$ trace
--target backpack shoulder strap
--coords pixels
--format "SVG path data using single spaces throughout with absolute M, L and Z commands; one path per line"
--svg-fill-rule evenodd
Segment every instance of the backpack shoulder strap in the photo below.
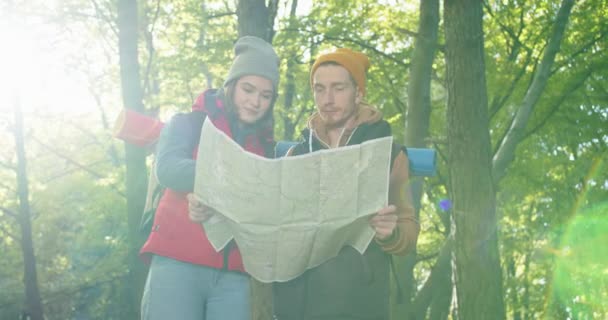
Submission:
M 192 145 L 196 148 L 200 141 L 200 137 L 203 123 L 207 116 L 206 112 L 204 111 L 196 110 L 198 111 L 193 111 L 187 114 L 189 122 L 190 122 L 191 128 L 193 128 L 193 143 Z
M 140 231 L 147 235 L 152 231 L 155 213 L 161 198 L 166 188 L 159 183 L 156 178 L 154 172 L 151 172 L 148 181 L 148 187 L 145 206 L 140 222 Z M 203 123 L 206 117 L 206 112 L 198 110 L 194 110 L 191 112 L 185 114 L 194 132 L 192 139 L 192 145 L 196 148 L 200 139 L 200 135 Z M 194 148 L 192 152 L 195 152 Z
M 264 139 L 260 138 L 260 142 L 264 151 L 266 157 L 269 158 L 273 158 L 273 157 L 275 154 L 275 145 L 276 143 L 272 141 L 268 141 Z

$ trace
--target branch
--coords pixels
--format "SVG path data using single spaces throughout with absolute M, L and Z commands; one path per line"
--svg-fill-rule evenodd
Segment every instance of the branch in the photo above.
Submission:
M 373 46 L 369 45 L 370 41 L 366 41 L 348 38 L 336 37 L 325 34 L 323 35 L 325 39 L 330 40 L 347 42 L 355 44 L 361 47 L 374 52 L 377 54 L 382 56 L 404 67 L 409 68 L 411 64 L 406 63 L 401 60 L 396 58 L 391 55 L 377 49 Z
M 151 27 L 149 32 L 152 33 L 153 33 L 155 29 L 156 23 L 158 19 L 160 11 L 160 0 L 157 0 L 156 4 L 156 8 L 155 12 L 154 17 L 152 20 Z
M 5 183 L 1 181 L 0 182 L 0 188 L 1 188 L 10 192 L 16 193 L 16 190 L 14 189 L 14 185 L 10 185 Z
M 11 231 L 2 224 L 0 224 L 0 232 L 15 240 L 19 242 L 21 242 L 21 237 Z
M 95 288 L 95 287 L 107 284 L 118 281 L 124 281 L 126 277 L 126 273 L 124 274 L 117 274 L 107 278 L 108 279 L 99 280 L 95 282 L 84 281 L 84 282 L 74 287 L 67 287 L 45 293 L 45 298 L 43 302 L 45 306 L 53 303 L 57 305 L 56 301 L 66 297 L 73 297 L 77 293 Z M 16 301 L 10 301 L 6 302 L 0 303 L 0 310 L 11 307 L 19 303 Z
M 394 94 L 393 97 L 394 106 L 396 107 L 398 112 L 403 115 L 405 115 L 405 111 L 406 107 L 404 102 L 399 99 L 399 95 L 398 94 Z
M 451 240 L 447 240 L 441 249 L 435 264 L 432 269 L 423 286 L 418 292 L 411 305 L 413 314 L 415 315 L 414 319 L 424 319 L 428 309 L 437 291 L 442 289 L 440 285 L 448 283 L 440 281 L 442 280 L 448 280 L 451 275 L 451 268 L 450 261 L 451 263 L 452 242 Z M 449 272 L 449 276 L 445 274 Z
M 89 91 L 94 99 L 100 114 L 101 119 L 103 127 L 106 132 L 111 132 L 109 121 L 102 102 L 100 96 L 89 82 Z M 107 152 L 108 152 L 112 163 L 114 167 L 118 167 L 120 163 L 120 158 L 116 149 L 115 143 L 111 143 L 108 148 Z M 71 126 L 72 125 L 82 132 L 89 135 L 99 146 L 105 146 L 101 142 L 96 135 L 91 134 L 88 130 L 86 130 L 80 126 L 70 121 Z
M 448 159 L 446 154 L 439 145 L 440 144 L 446 144 L 444 140 L 434 139 L 429 139 L 429 141 L 433 146 L 433 147 L 437 152 L 441 160 L 442 159 L 446 164 L 448 161 Z
M 608 32 L 607 30 L 602 30 L 602 33 L 597 37 L 592 39 L 586 43 L 580 48 L 568 57 L 562 61 L 558 62 L 556 67 L 552 70 L 551 75 L 559 71 L 561 67 L 571 64 L 575 59 L 578 56 L 586 52 L 598 42 L 604 38 Z
M 555 57 L 559 50 L 561 41 L 564 35 L 571 11 L 574 4 L 574 0 L 563 0 L 559 10 L 554 24 L 552 33 L 544 52 L 542 60 L 534 75 L 533 80 L 523 100 L 522 105 L 518 110 L 516 114 L 509 130 L 493 158 L 493 176 L 495 185 L 504 177 L 507 168 L 513 160 L 515 156 L 515 150 L 521 139 L 531 114 L 546 86 Z
M 152 21 L 151 26 L 149 32 L 147 29 L 144 33 L 146 44 L 148 51 L 148 58 L 146 63 L 146 67 L 144 75 L 144 81 L 143 92 L 145 93 L 149 92 L 150 82 L 150 76 L 152 67 L 152 63 L 154 56 L 155 51 L 152 34 L 153 34 L 159 14 L 160 10 L 160 0 L 157 0 L 156 5 L 156 9 Z
M 119 33 L 114 24 L 115 19 L 111 19 L 108 15 L 104 14 L 102 10 L 96 0 L 91 0 L 92 3 L 99 18 L 107 23 L 115 36 L 118 37 Z
M 397 88 L 396 85 L 396 81 L 380 81 L 377 83 L 381 83 L 388 82 L 388 84 L 390 92 L 393 92 L 392 97 L 394 104 L 397 109 L 397 111 L 405 117 L 406 115 L 406 103 L 402 101 L 399 97 L 400 97 L 400 92 L 403 88 Z M 388 71 L 386 74 L 389 75 Z
M 21 217 L 16 213 L 9 209 L 5 207 L 0 207 L 0 211 L 2 211 L 6 216 L 15 219 L 16 223 L 21 223 Z M 18 241 L 20 241 L 20 237 L 15 234 L 7 228 L 2 224 L 0 224 L 0 232 L 1 232 Z
M 389 79 L 389 81 L 380 81 L 378 82 L 382 88 L 382 89 L 395 93 L 390 95 L 398 112 L 405 117 L 405 103 L 399 99 L 399 89 L 396 88 L 395 81 L 392 81 L 392 79 Z M 376 78 L 371 75 L 368 77 L 371 79 Z M 383 70 L 382 70 L 384 74 L 388 74 Z M 385 78 L 385 76 L 381 76 L 381 78 Z
M 32 139 L 47 150 L 60 158 L 65 160 L 69 163 L 82 170 L 88 173 L 97 179 L 101 179 L 106 178 L 99 173 L 76 161 L 60 153 L 56 150 L 45 144 L 45 143 L 34 137 Z M 110 186 L 119 194 L 123 195 L 117 185 L 111 182 Z
M 230 12 L 226 12 L 216 13 L 211 15 L 207 15 L 204 17 L 208 20 L 214 19 L 216 18 L 220 18 L 225 16 L 236 15 L 236 12 L 234 11 L 228 11 Z
M 595 91 L 600 91 L 598 95 L 594 95 L 593 97 L 603 99 L 607 99 L 608 97 L 608 90 L 604 85 L 603 78 L 601 82 L 597 79 L 592 78 L 593 83 Z
M 306 32 L 310 35 L 312 40 L 314 35 L 321 35 L 324 37 L 311 43 L 314 45 L 316 45 L 323 42 L 325 40 L 339 41 L 356 44 L 361 47 L 373 52 L 390 60 L 394 62 L 403 67 L 409 68 L 410 63 L 405 63 L 401 60 L 389 54 L 384 52 L 377 49 L 373 46 L 368 44 L 373 41 L 368 41 L 349 38 L 339 37 L 326 34 L 319 33 L 314 30 L 309 31 L 289 28 L 283 30 L 297 32 L 301 33 Z
M 82 169 L 78 165 L 77 167 L 61 170 L 63 171 L 53 175 L 48 175 L 45 180 L 42 181 L 45 183 L 49 183 L 56 179 L 63 177 L 78 171 Z M 94 166 L 99 164 L 103 164 L 107 163 L 107 160 L 98 160 L 82 166 L 87 167 L 89 167 Z
M 16 172 L 16 168 L 13 166 L 11 166 L 3 162 L 0 162 L 0 166 L 11 171 Z
M 521 67 L 519 71 L 511 82 L 511 83 L 505 94 L 501 96 L 495 97 L 492 101 L 489 114 L 489 118 L 492 119 L 505 104 L 512 95 L 515 90 L 516 86 L 526 73 L 526 71 L 532 59 L 532 51 L 528 51 L 528 54 L 524 63 Z
M 84 171 L 88 173 L 94 177 L 99 179 L 104 178 L 104 176 L 97 172 L 78 162 L 59 152 L 35 137 L 32 137 L 32 139 L 47 150 L 49 151 L 60 158 L 65 160 L 69 163 Z
M 443 235 L 447 238 L 449 235 L 451 229 L 450 212 L 448 211 L 438 210 L 436 209 L 431 211 L 436 214 L 443 227 L 443 231 L 437 226 L 435 224 L 435 230 L 439 233 Z M 447 189 L 445 181 L 443 177 L 438 177 L 439 181 L 440 182 L 426 188 L 425 193 L 430 203 L 435 204 L 439 203 L 438 197 L 434 195 L 432 191 L 439 186 Z
M 1 211 L 6 215 L 15 219 L 18 220 L 19 218 L 18 214 L 11 210 L 5 207 L 0 207 L 0 211 Z
M 65 17 L 73 18 L 71 17 L 79 18 L 83 18 L 96 20 L 100 20 L 104 22 L 106 22 L 107 21 L 99 17 L 99 15 L 95 15 L 87 13 L 85 13 L 73 10 L 66 10 L 61 13 Z
M 306 114 L 310 114 L 314 109 L 314 105 L 311 109 L 311 107 L 301 108 L 294 122 L 294 124 L 295 124 L 299 123 L 302 117 Z
M 513 45 L 511 48 L 511 53 L 509 57 L 509 61 L 514 61 L 517 56 L 520 47 L 524 49 L 529 52 L 532 52 L 532 49 L 520 41 L 520 36 L 525 26 L 523 17 L 525 9 L 524 11 L 523 7 L 520 11 L 520 16 L 519 23 L 520 21 L 519 29 L 517 34 L 509 27 L 500 21 L 499 17 L 495 16 L 488 2 L 484 1 L 483 4 L 487 12 L 498 25 L 503 32 L 510 38 L 513 40 Z
M 421 36 L 417 33 L 413 31 L 406 29 L 398 27 L 397 27 L 394 29 L 401 33 L 405 35 L 407 35 L 416 38 L 420 37 Z
M 66 120 L 66 124 L 71 126 L 84 135 L 90 140 L 92 144 L 99 147 L 103 149 L 105 145 L 105 144 L 98 136 L 93 133 L 87 128 L 83 127 L 80 123 L 70 120 Z M 97 96 L 93 98 L 96 100 L 96 103 L 100 110 L 102 105 Z M 106 128 L 106 130 L 110 130 L 107 123 L 107 122 L 104 117 L 104 124 L 103 124 Z
M 267 7 L 268 13 L 268 27 L 269 25 L 267 38 L 270 43 L 272 43 L 272 42 L 276 33 L 274 29 L 274 22 L 278 13 L 278 5 L 279 1 L 277 0 L 269 0 L 268 3 Z
M 539 123 L 533 128 L 524 134 L 521 140 L 524 140 L 535 133 L 546 124 L 551 117 L 557 112 L 559 108 L 563 103 L 570 95 L 581 87 L 591 75 L 593 72 L 591 67 L 586 73 L 567 90 L 564 92 L 562 94 L 552 106 L 547 114 L 540 123 Z

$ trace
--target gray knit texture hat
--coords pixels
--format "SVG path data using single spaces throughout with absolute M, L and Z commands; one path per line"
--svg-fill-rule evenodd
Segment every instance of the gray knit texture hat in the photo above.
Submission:
M 257 75 L 268 79 L 272 82 L 275 92 L 278 90 L 279 72 L 279 58 L 271 45 L 263 39 L 253 36 L 245 36 L 238 39 L 234 47 L 235 58 L 224 83 L 224 86 L 231 81 L 246 75 Z

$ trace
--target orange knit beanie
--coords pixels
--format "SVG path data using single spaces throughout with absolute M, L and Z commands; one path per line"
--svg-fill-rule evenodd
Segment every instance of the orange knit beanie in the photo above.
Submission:
M 332 52 L 319 55 L 311 68 L 310 77 L 311 87 L 313 83 L 313 77 L 316 70 L 323 62 L 334 62 L 342 66 L 349 71 L 350 74 L 355 81 L 363 96 L 365 95 L 366 89 L 366 73 L 370 65 L 369 59 L 365 54 L 346 48 L 339 48 Z

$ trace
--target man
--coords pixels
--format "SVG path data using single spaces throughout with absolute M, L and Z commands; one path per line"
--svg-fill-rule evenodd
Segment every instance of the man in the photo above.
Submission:
M 338 255 L 317 267 L 290 281 L 273 285 L 274 317 L 279 320 L 305 320 L 388 319 L 389 307 L 389 254 L 404 255 L 415 248 L 420 226 L 415 218 L 408 182 L 408 156 L 398 148 L 393 147 L 389 189 L 389 205 L 370 217 L 370 225 L 376 231 L 375 238 L 362 255 L 350 246 L 344 246 Z M 383 120 L 380 112 L 364 102 L 366 91 L 366 72 L 370 65 L 368 57 L 361 53 L 342 48 L 319 56 L 311 68 L 310 79 L 317 111 L 310 117 L 307 128 L 303 132 L 303 141 L 289 150 L 288 155 L 299 155 L 323 149 L 337 148 L 391 135 L 389 124 Z

